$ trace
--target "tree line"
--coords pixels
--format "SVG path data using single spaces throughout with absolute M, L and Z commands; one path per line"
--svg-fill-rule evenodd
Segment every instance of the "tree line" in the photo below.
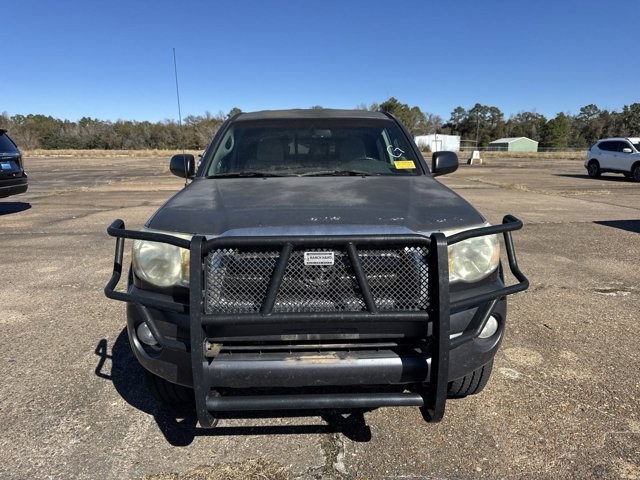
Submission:
M 497 107 L 477 103 L 468 110 L 459 105 L 452 111 L 449 119 L 445 121 L 438 115 L 422 111 L 418 106 L 410 106 L 392 97 L 382 103 L 362 104 L 354 108 L 369 110 L 383 110 L 392 113 L 404 123 L 413 135 L 436 134 L 460 135 L 463 145 L 485 147 L 492 141 L 504 137 L 527 137 L 539 142 L 539 147 L 543 149 L 586 149 L 599 138 L 618 136 L 640 136 L 640 103 L 625 105 L 620 112 L 597 108 L 595 104 L 586 105 L 575 115 L 560 113 L 550 119 L 534 111 L 523 111 L 505 119 L 502 111 Z M 64 120 L 39 114 L 17 115 L 0 114 L 0 127 L 9 130 L 13 139 L 23 149 L 179 149 L 200 150 L 206 147 L 213 134 L 225 120 L 241 110 L 235 106 L 230 112 L 211 115 L 208 111 L 203 115 L 191 115 L 186 117 L 181 125 L 172 119 L 159 122 L 120 120 L 114 122 L 85 117 L 77 121 Z M 317 105 L 310 108 L 323 108 Z
M 172 119 L 158 122 L 119 120 L 114 122 L 85 117 L 75 122 L 38 114 L 8 116 L 5 112 L 0 115 L 0 127 L 7 129 L 13 139 L 21 149 L 95 149 L 118 150 L 147 149 L 180 149 L 201 150 L 208 144 L 212 135 L 219 127 L 227 116 L 220 114 L 214 116 L 207 112 L 201 116 L 190 115 L 185 118 L 182 125 Z
M 463 145 L 485 147 L 493 140 L 508 137 L 527 137 L 538 142 L 541 149 L 586 149 L 600 138 L 620 136 L 621 137 L 640 136 L 640 103 L 625 105 L 621 111 L 612 111 L 598 108 L 595 104 L 584 105 L 576 115 L 561 113 L 550 119 L 534 111 L 524 111 L 511 116 L 505 120 L 503 112 L 497 107 L 484 105 L 477 103 L 469 109 L 458 106 L 452 112 L 448 121 L 443 121 L 439 116 L 421 112 L 418 107 L 409 107 L 393 97 L 385 102 L 361 107 L 374 110 L 379 108 L 393 113 L 406 125 L 414 135 L 434 134 L 432 133 L 459 135 Z
M 625 137 L 640 135 L 640 103 L 634 103 L 617 112 L 599 108 L 594 104 L 584 105 L 576 115 L 561 113 L 550 119 L 536 112 L 522 112 L 511 116 L 506 121 L 498 108 L 477 104 L 468 110 L 458 106 L 452 113 L 451 117 L 445 128 L 460 135 L 464 139 L 475 142 L 480 146 L 487 146 L 490 141 L 504 137 L 527 137 L 539 142 L 539 147 L 551 149 L 586 149 L 600 138 L 620 136 Z

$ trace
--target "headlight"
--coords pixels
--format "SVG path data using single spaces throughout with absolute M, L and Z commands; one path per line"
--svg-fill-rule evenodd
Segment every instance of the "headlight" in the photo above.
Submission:
M 475 282 L 483 279 L 496 270 L 500 260 L 500 245 L 496 235 L 486 235 L 484 236 L 471 238 L 452 245 L 448 247 L 449 282 Z M 444 232 L 446 236 L 450 236 L 463 230 L 450 231 Z
M 158 287 L 181 286 L 188 286 L 189 274 L 189 251 L 185 249 L 164 243 L 140 240 L 134 240 L 133 244 L 132 261 L 134 272 L 142 280 Z M 189 240 L 192 239 L 191 235 L 172 232 L 157 231 L 148 229 L 143 230 L 170 235 Z

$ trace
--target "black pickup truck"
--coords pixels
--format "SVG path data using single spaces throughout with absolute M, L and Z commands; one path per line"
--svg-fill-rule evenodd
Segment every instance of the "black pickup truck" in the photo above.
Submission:
M 126 302 L 128 335 L 133 352 L 147 372 L 149 387 L 159 401 L 174 407 L 191 402 L 203 427 L 215 426 L 218 418 L 249 411 L 365 411 L 385 406 L 418 406 L 428 422 L 441 420 L 447 398 L 479 393 L 487 383 L 506 325 L 506 296 L 526 289 L 529 283 L 518 267 L 510 232 L 523 227 L 521 221 L 507 214 L 502 224 L 491 226 L 471 205 L 433 178 L 458 169 L 458 157 L 452 152 L 434 152 L 430 169 L 406 128 L 390 114 L 379 112 L 317 109 L 240 113 L 223 123 L 197 165 L 192 154 L 175 155 L 169 163 L 172 173 L 193 180 L 169 200 L 151 217 L 141 231 L 126 230 L 123 220 L 114 220 L 107 233 L 117 238 L 113 275 L 104 290 L 108 297 Z M 126 291 L 117 288 L 122 272 L 125 239 L 134 239 Z M 516 283 L 506 287 L 500 251 L 501 243 Z

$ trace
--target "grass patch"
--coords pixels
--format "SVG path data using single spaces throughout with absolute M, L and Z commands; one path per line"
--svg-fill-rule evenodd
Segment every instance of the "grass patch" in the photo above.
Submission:
M 584 160 L 586 155 L 586 150 L 584 151 L 569 151 L 547 152 L 481 152 L 481 157 L 488 159 L 522 159 L 522 158 L 551 160 L 555 159 L 568 160 Z M 468 152 L 462 152 L 462 154 L 466 154 Z
M 586 150 L 584 151 L 568 151 L 546 152 L 508 152 L 486 151 L 481 151 L 480 154 L 482 160 L 503 159 L 524 159 L 557 160 L 577 160 L 584 161 L 586 154 Z M 456 152 L 458 156 L 461 160 L 465 160 L 471 157 L 473 151 L 463 151 L 461 152 Z M 431 158 L 431 152 L 423 152 L 423 156 L 427 159 Z
M 182 474 L 170 473 L 153 475 L 145 477 L 145 480 L 293 480 L 294 476 L 289 469 L 276 463 L 267 461 L 263 459 L 245 461 L 225 464 L 216 464 L 209 466 L 199 466 Z
M 25 157 L 76 158 L 113 158 L 117 157 L 130 158 L 164 158 L 169 159 L 173 154 L 183 153 L 183 150 L 160 150 L 156 149 L 150 150 L 114 150 L 92 149 L 88 150 L 72 149 L 49 150 L 41 149 L 36 149 L 32 150 L 22 150 Z M 185 150 L 184 153 L 189 153 L 196 156 L 202 153 L 202 151 Z
M 161 150 L 157 149 L 139 150 L 115 150 L 93 149 L 89 150 L 73 149 L 47 150 L 43 149 L 35 149 L 31 150 L 23 150 L 24 157 L 78 158 L 109 158 L 113 157 L 134 158 L 164 158 L 169 159 L 173 154 L 183 153 L 183 150 Z M 502 152 L 482 151 L 480 153 L 482 160 L 501 159 L 527 159 L 556 160 L 578 160 L 583 161 L 586 155 L 586 151 L 543 152 Z M 456 152 L 461 160 L 465 160 L 471 156 L 472 151 Z M 190 153 L 197 157 L 203 151 L 185 150 L 184 153 Z M 432 153 L 424 150 L 423 154 L 426 159 L 430 159 Z

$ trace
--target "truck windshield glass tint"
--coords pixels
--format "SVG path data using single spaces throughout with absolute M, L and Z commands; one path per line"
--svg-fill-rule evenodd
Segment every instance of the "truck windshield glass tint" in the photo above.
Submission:
M 422 175 L 421 166 L 402 132 L 391 122 L 379 122 L 366 126 L 337 125 L 317 121 L 306 125 L 300 121 L 294 125 L 272 126 L 239 122 L 227 131 L 212 158 L 207 171 L 207 176 L 225 176 L 247 172 L 283 175 L 334 175 L 341 172 L 356 172 L 363 175 Z

